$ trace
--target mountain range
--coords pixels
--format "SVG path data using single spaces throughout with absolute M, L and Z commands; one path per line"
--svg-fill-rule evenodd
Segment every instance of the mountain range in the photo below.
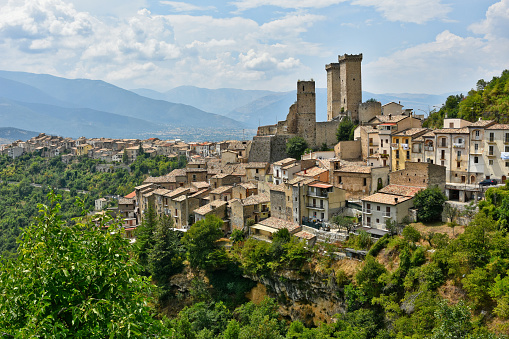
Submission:
M 0 71 L 0 127 L 11 127 L 76 138 L 80 136 L 95 137 L 103 136 L 112 137 L 129 137 L 142 138 L 151 137 L 170 138 L 177 137 L 190 141 L 208 140 L 213 141 L 235 138 L 251 138 L 259 125 L 274 124 L 278 120 L 285 120 L 289 107 L 296 101 L 296 91 L 278 92 L 265 90 L 209 89 L 187 86 L 178 87 L 165 92 L 143 89 L 126 90 L 100 80 L 76 79 L 67 79 L 49 75 L 20 72 Z M 375 94 L 363 91 L 363 99 L 375 98 L 384 104 L 391 101 L 400 102 L 408 108 L 418 109 L 429 112 L 431 107 L 444 103 L 448 95 L 406 94 Z M 317 121 L 326 121 L 326 89 L 317 88 Z

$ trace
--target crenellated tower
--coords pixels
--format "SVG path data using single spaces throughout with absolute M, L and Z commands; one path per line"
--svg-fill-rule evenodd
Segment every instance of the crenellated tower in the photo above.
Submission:
M 347 54 L 338 56 L 338 63 L 326 64 L 327 78 L 327 119 L 330 121 L 339 116 L 344 112 L 349 111 L 353 120 L 357 121 L 359 116 L 358 113 L 358 107 L 362 100 L 362 91 L 361 70 L 362 54 L 354 55 Z

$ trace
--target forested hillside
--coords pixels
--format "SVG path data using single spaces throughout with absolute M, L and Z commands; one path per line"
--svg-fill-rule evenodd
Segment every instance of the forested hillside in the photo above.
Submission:
M 473 122 L 479 119 L 490 120 L 494 120 L 500 123 L 509 123 L 509 70 L 504 70 L 500 77 L 494 77 L 491 81 L 487 82 L 482 79 L 477 82 L 476 88 L 469 91 L 467 96 L 459 95 L 449 96 L 440 110 L 431 113 L 429 117 L 423 125 L 430 128 L 442 128 L 444 117 L 464 119 Z
M 63 196 L 61 212 L 64 220 L 69 221 L 73 218 L 80 215 L 81 209 L 74 204 L 78 197 L 82 199 L 87 209 L 94 210 L 94 199 L 108 195 L 118 195 L 123 196 L 129 193 L 149 175 L 157 176 L 166 174 L 176 168 L 183 168 L 186 163 L 184 157 L 175 162 L 161 156 L 153 158 L 141 156 L 134 163 L 130 164 L 130 172 L 124 169 L 118 169 L 112 173 L 97 172 L 96 167 L 100 161 L 82 157 L 75 163 L 67 165 L 62 162 L 60 157 L 48 158 L 43 158 L 34 153 L 24 155 L 15 159 L 5 156 L 0 156 L 0 224 L 0 252 L 15 250 L 16 246 L 15 240 L 23 228 L 29 225 L 38 211 L 37 204 L 45 202 L 47 194 L 51 188 L 55 188 Z

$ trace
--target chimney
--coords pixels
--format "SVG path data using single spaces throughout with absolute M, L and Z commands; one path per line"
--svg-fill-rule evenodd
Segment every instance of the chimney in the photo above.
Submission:
M 398 198 L 394 198 L 395 203 L 397 204 L 398 202 Z

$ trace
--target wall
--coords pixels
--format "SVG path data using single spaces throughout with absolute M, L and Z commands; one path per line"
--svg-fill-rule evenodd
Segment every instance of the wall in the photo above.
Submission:
M 287 158 L 288 156 L 286 152 L 286 144 L 291 135 L 279 135 L 275 136 L 257 136 L 253 137 L 253 141 L 250 152 L 249 157 L 249 162 L 269 162 L 271 163 Z
M 337 158 L 344 159 L 360 159 L 361 157 L 361 142 L 360 140 L 356 140 L 354 141 L 342 141 L 337 144 L 334 148 L 335 153 Z
M 339 119 L 334 121 L 322 122 L 316 122 L 316 146 L 320 147 L 324 142 L 328 146 L 336 145 L 337 141 L 337 137 L 336 135 L 339 124 Z
M 346 54 L 342 56 L 338 56 L 338 60 L 340 64 L 341 94 L 341 106 L 346 111 L 351 111 L 351 116 L 353 121 L 358 121 L 358 109 L 359 105 L 362 101 L 362 93 L 361 68 L 362 54 L 356 55 L 350 55 Z
M 445 190 L 446 172 L 446 167 L 424 162 L 407 162 L 405 170 L 398 171 L 390 173 L 390 184 L 405 185 L 419 187 L 438 186 L 443 191 Z
M 373 118 L 377 115 L 381 115 L 381 103 L 379 102 L 364 102 L 366 103 L 361 103 L 359 106 L 359 122 L 367 122 Z
M 271 215 L 273 217 L 274 217 L 285 220 L 287 219 L 286 214 L 286 206 L 285 193 L 279 191 L 271 190 L 270 193 Z

